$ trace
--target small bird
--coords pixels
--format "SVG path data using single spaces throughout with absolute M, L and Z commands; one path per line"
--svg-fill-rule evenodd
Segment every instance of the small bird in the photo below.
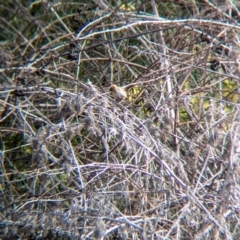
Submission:
M 127 93 L 125 89 L 123 88 L 125 87 L 118 87 L 117 85 L 113 84 L 112 84 L 109 89 L 113 96 L 115 98 L 119 100 L 125 100 L 123 99 L 127 98 Z

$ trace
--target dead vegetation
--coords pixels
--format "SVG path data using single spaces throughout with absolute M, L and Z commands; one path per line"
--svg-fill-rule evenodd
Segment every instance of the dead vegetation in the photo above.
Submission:
M 238 9 L 230 0 L 223 5 L 213 4 L 207 1 L 200 1 L 195 4 L 177 3 L 152 1 L 140 4 L 134 1 L 130 4 L 111 5 L 108 1 L 91 1 L 79 3 L 37 1 L 32 3 L 18 0 L 13 3 L 8 0 L 1 8 L 0 28 L 2 32 L 0 39 L 2 44 L 0 52 L 0 121 L 1 145 L 0 238 L 5 239 L 189 239 L 240 239 L 239 213 L 240 209 L 239 162 L 240 145 L 239 68 L 239 39 L 240 28 L 237 22 L 240 16 Z M 124 87 L 128 95 L 127 99 L 115 99 L 108 90 L 112 84 Z M 187 19 L 181 17 L 188 12 Z

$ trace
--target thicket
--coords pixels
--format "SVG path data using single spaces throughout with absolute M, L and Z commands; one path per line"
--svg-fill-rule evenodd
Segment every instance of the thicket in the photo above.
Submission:
M 1 0 L 0 4 L 0 141 L 1 145 L 0 162 L 0 239 L 226 239 L 240 239 L 240 181 L 239 176 L 240 132 L 239 77 L 240 71 L 239 34 L 240 6 L 229 0 L 223 1 L 156 1 L 108 1 L 104 0 L 54 1 Z M 128 94 L 127 99 L 120 101 L 112 96 L 108 90 L 111 84 L 124 87 Z

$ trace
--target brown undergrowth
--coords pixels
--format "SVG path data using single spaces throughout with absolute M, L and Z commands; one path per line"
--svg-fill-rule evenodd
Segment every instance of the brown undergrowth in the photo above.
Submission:
M 240 150 L 239 123 L 239 47 L 238 38 L 240 30 L 236 20 L 240 17 L 237 7 L 230 0 L 224 8 L 204 0 L 204 5 L 181 3 L 170 4 L 166 1 L 152 1 L 140 4 L 134 1 L 129 5 L 122 3 L 113 6 L 110 1 L 48 2 L 7 1 L 2 5 L 0 22 L 2 31 L 0 57 L 0 119 L 1 147 L 0 238 L 8 239 L 239 239 L 239 154 Z M 112 84 L 124 87 L 128 95 L 125 100 L 115 99 L 108 90 Z M 170 21 L 173 13 L 176 18 Z M 185 13 L 189 18 L 182 18 Z

